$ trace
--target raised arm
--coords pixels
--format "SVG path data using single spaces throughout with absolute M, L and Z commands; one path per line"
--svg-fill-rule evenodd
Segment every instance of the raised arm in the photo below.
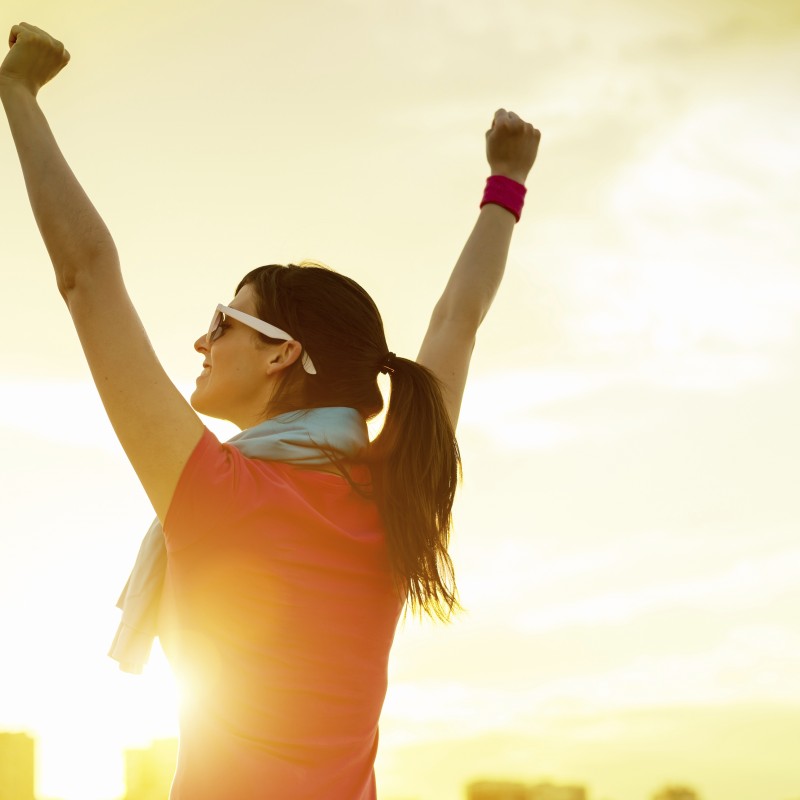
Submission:
M 61 43 L 36 27 L 23 23 L 12 28 L 9 40 L 10 50 L 0 68 L 0 94 L 14 139 L 34 216 L 55 269 L 57 285 L 67 304 L 104 406 L 116 433 L 159 517 L 163 520 L 181 471 L 203 431 L 202 423 L 166 375 L 154 353 L 124 285 L 117 250 L 107 228 L 67 164 L 36 99 L 39 89 L 68 63 L 69 55 Z
M 435 307 L 417 359 L 419 363 L 431 369 L 442 382 L 445 402 L 455 428 L 458 418 L 477 331 L 492 303 L 503 276 L 516 219 L 513 213 L 502 206 L 491 203 L 484 206 L 453 270 L 443 293 Z M 495 114 L 491 129 L 486 134 L 486 153 L 492 175 L 502 175 L 523 185 L 535 160 L 541 133 L 514 113 L 500 109 Z

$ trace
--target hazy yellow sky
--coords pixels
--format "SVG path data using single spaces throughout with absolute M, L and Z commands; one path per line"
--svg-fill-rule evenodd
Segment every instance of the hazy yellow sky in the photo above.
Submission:
M 115 236 L 129 288 L 166 368 L 188 390 L 200 364 L 190 345 L 245 271 L 257 264 L 315 258 L 355 277 L 382 308 L 392 350 L 414 356 L 429 313 L 477 213 L 484 177 L 483 134 L 496 107 L 512 108 L 542 128 L 543 139 L 501 294 L 481 333 L 459 433 L 466 463 L 453 551 L 466 612 L 452 627 L 409 624 L 398 633 L 381 733 L 378 784 L 383 799 L 458 800 L 463 782 L 484 776 L 590 784 L 593 800 L 642 800 L 668 780 L 693 784 L 706 800 L 783 800 L 800 794 L 796 757 L 800 707 L 800 491 L 800 288 L 799 181 L 800 11 L 795 3 L 740 0 L 567 1 L 505 0 L 205 2 L 9 0 L 3 7 L 6 27 L 26 19 L 65 41 L 73 61 L 40 96 L 63 149 Z M 118 619 L 113 605 L 152 513 L 102 415 L 30 212 L 7 126 L 0 127 L 0 286 L 5 324 L 0 346 L 3 457 L 0 461 L 0 728 L 40 734 L 40 795 L 99 800 L 122 793 L 120 748 L 175 732 L 171 681 L 160 657 L 141 680 L 121 675 L 104 655 Z

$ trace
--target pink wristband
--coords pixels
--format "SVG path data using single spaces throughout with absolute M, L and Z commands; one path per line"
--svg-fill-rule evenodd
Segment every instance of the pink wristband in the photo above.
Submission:
M 520 218 L 524 203 L 524 199 L 527 191 L 524 185 L 507 177 L 499 175 L 494 175 L 487 178 L 486 186 L 480 207 L 490 203 L 499 205 L 513 214 L 518 222 Z

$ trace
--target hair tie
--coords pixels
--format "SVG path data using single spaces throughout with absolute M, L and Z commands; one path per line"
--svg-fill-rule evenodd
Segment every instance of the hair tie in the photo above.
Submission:
M 381 359 L 381 363 L 378 371 L 383 374 L 393 374 L 395 370 L 394 367 L 394 363 L 396 358 L 396 354 L 390 351 Z

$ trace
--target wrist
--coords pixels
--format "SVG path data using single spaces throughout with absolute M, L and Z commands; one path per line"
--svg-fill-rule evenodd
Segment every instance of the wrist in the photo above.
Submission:
M 521 182 L 504 174 L 493 174 L 487 179 L 486 186 L 480 206 L 482 208 L 488 204 L 497 205 L 512 213 L 518 223 L 521 215 L 527 190 Z
M 498 176 L 508 178 L 524 186 L 528 175 L 527 171 L 498 168 L 496 169 L 491 169 L 491 176 Z
M 15 95 L 28 96 L 35 100 L 36 94 L 31 89 L 20 80 L 10 76 L 0 73 L 0 94 L 4 97 Z

